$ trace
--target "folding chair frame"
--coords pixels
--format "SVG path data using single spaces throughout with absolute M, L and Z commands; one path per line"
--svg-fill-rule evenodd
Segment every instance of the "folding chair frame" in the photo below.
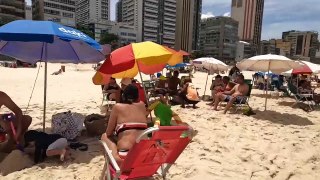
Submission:
M 112 150 L 109 149 L 107 145 L 104 141 L 100 140 L 100 144 L 101 143 L 104 150 L 105 161 L 102 173 L 100 179 L 103 180 L 107 177 L 107 180 L 119 180 L 121 175 L 121 170 L 117 163 L 112 154 Z M 150 134 L 154 133 L 160 130 L 160 128 L 158 127 L 151 127 L 146 130 L 136 139 L 136 143 L 138 143 L 142 140 L 144 139 L 148 139 Z M 166 175 L 172 164 L 162 164 L 161 166 L 156 173 L 157 174 L 161 176 L 164 180 L 166 179 Z M 193 130 L 190 126 L 187 131 L 188 138 L 192 139 L 192 132 Z M 115 172 L 115 177 L 112 177 L 112 176 L 110 172 L 110 165 L 114 168 Z M 161 142 L 158 143 L 161 144 Z

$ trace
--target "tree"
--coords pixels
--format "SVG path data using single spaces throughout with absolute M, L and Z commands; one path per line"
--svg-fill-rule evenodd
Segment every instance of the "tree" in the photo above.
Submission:
M 78 30 L 84 33 L 93 39 L 95 39 L 94 34 L 95 33 L 88 28 L 88 27 L 80 25 L 78 25 L 76 26 L 77 30 Z
M 192 52 L 190 57 L 192 58 L 190 59 L 195 59 L 204 57 L 205 55 L 203 51 L 194 51 L 195 52 Z
M 106 32 L 105 33 L 101 35 L 100 42 L 100 44 L 110 44 L 112 49 L 113 50 L 117 49 L 119 45 L 118 42 L 119 38 L 118 35 L 113 34 Z

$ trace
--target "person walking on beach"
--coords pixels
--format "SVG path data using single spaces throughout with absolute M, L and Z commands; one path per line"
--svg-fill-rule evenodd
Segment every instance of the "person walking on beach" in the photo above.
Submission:
M 14 127 L 16 130 L 16 135 L 14 135 L 12 128 L 11 130 L 10 122 L 6 120 L 6 116 L 11 115 L 9 114 L 0 114 L 0 131 L 4 131 L 4 133 L 8 133 L 8 138 L 6 142 L 0 143 L 0 152 L 11 152 L 14 148 L 15 150 L 15 143 L 22 142 L 24 134 L 28 129 L 31 123 L 32 119 L 30 116 L 22 114 L 22 111 L 13 101 L 7 94 L 1 91 L 0 92 L 0 110 L 2 106 L 6 107 L 14 113 L 12 120 Z

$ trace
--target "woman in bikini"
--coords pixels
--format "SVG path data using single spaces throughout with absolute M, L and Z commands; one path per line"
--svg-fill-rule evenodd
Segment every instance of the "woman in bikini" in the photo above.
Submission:
M 124 89 L 123 96 L 123 103 L 117 103 L 113 108 L 109 119 L 107 128 L 106 132 L 102 135 L 101 139 L 106 142 L 107 146 L 112 150 L 112 154 L 116 160 L 119 165 L 123 162 L 126 155 L 135 143 L 136 138 L 140 135 L 143 130 L 147 129 L 147 117 L 148 113 L 145 106 L 144 102 L 138 102 L 139 96 L 137 87 L 133 85 L 129 85 Z

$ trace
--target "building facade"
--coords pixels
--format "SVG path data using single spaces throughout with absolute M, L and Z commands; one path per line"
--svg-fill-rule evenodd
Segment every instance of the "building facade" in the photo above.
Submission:
M 237 33 L 238 35 L 238 22 L 229 17 L 220 17 L 216 17 L 205 19 L 201 21 L 200 36 L 200 50 L 206 54 L 207 56 L 211 56 L 220 60 L 226 61 L 234 61 L 236 56 L 236 50 L 238 39 Z
M 76 5 L 76 24 L 86 26 L 91 23 L 95 23 L 95 22 L 99 23 L 110 20 L 110 0 L 77 0 Z
M 176 14 L 176 0 L 122 0 L 122 22 L 123 22 L 135 27 L 138 33 L 137 36 L 137 42 L 146 41 L 151 41 L 171 47 L 174 47 L 175 43 Z
M 2 0 L 1 2 L 0 0 L 0 22 L 1 24 L 5 24 L 12 21 L 21 19 L 25 19 L 25 1 L 23 0 L 14 0 L 6 1 Z
M 32 20 L 32 6 L 30 6 L 26 4 L 25 9 L 25 19 L 28 20 Z
M 252 49 L 252 45 L 250 43 L 243 41 L 238 41 L 236 46 L 236 56 L 235 60 L 238 62 L 244 59 L 246 59 L 252 57 L 253 54 Z
M 86 25 L 89 29 L 90 31 L 94 33 L 94 39 L 98 42 L 100 41 L 101 37 L 104 33 L 110 32 L 112 28 L 116 23 L 112 21 L 104 20 L 105 21 L 99 20 L 101 21 L 93 21 Z
M 67 26 L 74 27 L 76 26 L 75 19 L 76 15 L 75 14 L 75 10 L 76 0 L 32 0 L 32 12 L 33 16 L 32 19 L 35 20 L 42 20 L 53 21 Z
M 258 47 L 259 44 L 261 40 L 262 24 L 263 16 L 264 4 L 264 0 L 232 0 L 231 17 L 235 20 L 239 22 L 238 35 L 240 39 L 241 40 L 252 43 L 254 46 Z
M 122 0 L 119 0 L 116 5 L 116 21 L 118 22 L 122 22 Z
M 281 39 L 277 39 L 276 42 L 276 54 L 281 55 L 288 57 L 291 57 L 292 55 L 291 46 L 291 42 L 287 42 Z
M 290 42 L 291 44 L 291 51 L 292 58 L 296 59 L 300 59 L 309 57 L 310 59 L 315 58 L 316 54 L 316 51 L 319 49 L 318 32 L 308 31 L 289 31 L 287 32 L 283 32 L 283 41 Z
M 276 54 L 276 40 L 274 39 L 270 39 L 272 40 L 264 40 L 260 42 L 259 50 L 259 54 L 261 55 L 270 54 Z
M 175 49 L 176 49 L 180 50 L 181 49 L 190 53 L 194 50 L 199 50 L 200 40 L 199 36 L 200 32 L 201 14 L 202 4 L 202 0 L 196 0 L 192 1 L 188 0 L 178 0 L 177 3 L 176 22 L 175 43 Z
M 110 33 L 117 35 L 118 35 L 119 39 L 119 43 L 121 47 L 122 46 L 132 43 L 137 42 L 137 32 L 134 26 L 131 26 L 127 24 L 123 23 L 119 22 L 121 23 L 115 23 L 112 27 L 110 31 Z

